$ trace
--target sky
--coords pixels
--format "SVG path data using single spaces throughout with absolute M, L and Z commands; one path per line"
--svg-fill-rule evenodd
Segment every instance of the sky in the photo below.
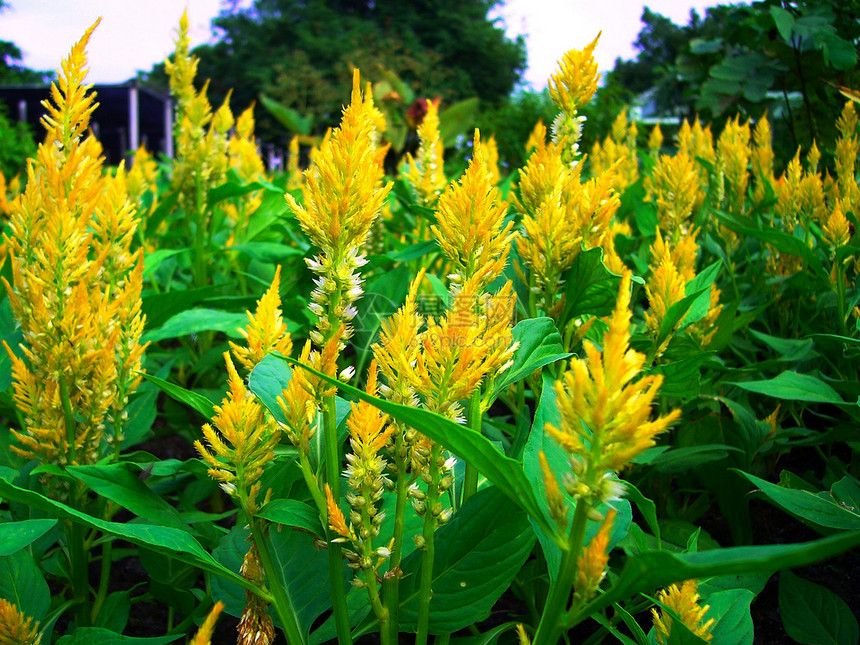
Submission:
M 0 40 L 11 40 L 23 51 L 25 67 L 42 70 L 56 69 L 71 47 L 99 16 L 103 20 L 92 37 L 88 49 L 90 73 L 88 80 L 95 83 L 119 83 L 134 77 L 137 70 L 147 71 L 174 50 L 175 30 L 183 10 L 188 9 L 192 46 L 211 41 L 210 20 L 219 13 L 222 0 L 7 0 L 10 7 L 0 14 Z M 680 24 L 687 24 L 691 7 L 703 15 L 705 7 L 720 4 L 716 0 L 522 0 L 507 0 L 497 12 L 505 21 L 509 36 L 525 35 L 530 59 L 524 80 L 535 89 L 544 87 L 558 60 L 568 49 L 585 47 L 602 29 L 602 34 L 595 55 L 601 70 L 611 69 L 617 56 L 630 60 L 637 53 L 632 45 L 641 27 L 640 19 L 644 5 Z

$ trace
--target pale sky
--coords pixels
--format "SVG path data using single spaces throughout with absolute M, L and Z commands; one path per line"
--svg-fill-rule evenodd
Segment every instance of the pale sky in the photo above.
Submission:
M 222 0 L 9 0 L 10 7 L 0 14 L 0 40 L 11 40 L 23 51 L 25 66 L 35 69 L 56 69 L 71 47 L 99 16 L 103 20 L 92 37 L 88 49 L 90 73 L 88 81 L 98 83 L 122 82 L 134 76 L 137 70 L 146 71 L 173 51 L 175 30 L 183 10 L 187 7 L 191 28 L 192 47 L 211 40 L 210 22 L 219 12 Z M 644 5 L 680 24 L 687 24 L 690 10 L 694 6 L 703 16 L 705 7 L 721 4 L 715 0 L 521 0 L 508 0 L 499 12 L 505 18 L 509 35 L 524 34 L 528 38 L 529 66 L 524 79 L 535 88 L 544 87 L 558 60 L 566 50 L 586 46 L 599 31 L 603 32 L 595 54 L 601 70 L 611 70 L 616 57 L 633 58 L 636 50 L 631 46 L 641 27 L 640 19 Z

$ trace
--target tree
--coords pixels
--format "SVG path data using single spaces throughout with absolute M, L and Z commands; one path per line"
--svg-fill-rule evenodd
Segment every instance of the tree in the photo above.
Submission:
M 248 105 L 262 92 L 286 106 L 313 117 L 320 130 L 336 121 L 345 100 L 352 67 L 359 67 L 367 80 L 377 80 L 383 68 L 394 72 L 422 96 L 440 97 L 447 103 L 477 95 L 483 103 L 497 104 L 507 97 L 521 77 L 526 61 L 524 39 L 507 40 L 502 27 L 488 18 L 488 11 L 497 3 L 493 0 L 417 0 L 407 3 L 396 0 L 256 0 L 250 8 L 228 7 L 212 22 L 217 41 L 193 50 L 200 59 L 197 77 L 210 80 L 210 95 L 215 103 L 233 88 L 232 103 L 238 110 Z M 283 130 L 261 113 L 258 131 L 270 135 Z M 157 81 L 159 70 L 155 68 L 152 80 Z

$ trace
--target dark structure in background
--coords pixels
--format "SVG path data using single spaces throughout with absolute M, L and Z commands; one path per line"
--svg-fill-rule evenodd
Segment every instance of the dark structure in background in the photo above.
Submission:
M 98 106 L 92 115 L 91 126 L 95 134 L 103 146 L 107 164 L 114 165 L 127 158 L 143 143 L 155 155 L 173 156 L 173 100 L 168 96 L 160 94 L 139 84 L 136 79 L 125 83 L 112 85 L 94 85 L 93 90 L 97 95 Z M 39 119 L 46 112 L 41 102 L 50 97 L 50 88 L 46 86 L 0 86 L 0 99 L 7 107 L 10 117 L 30 124 L 37 139 L 41 142 L 45 133 Z

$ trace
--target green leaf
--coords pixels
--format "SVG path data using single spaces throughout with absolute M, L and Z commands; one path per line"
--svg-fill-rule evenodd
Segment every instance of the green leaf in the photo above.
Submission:
M 686 472 L 700 464 L 725 458 L 729 452 L 743 452 L 740 448 L 722 444 L 709 444 L 679 448 L 675 448 L 660 454 L 650 461 L 653 466 L 662 472 L 669 473 L 677 473 Z
M 146 317 L 146 330 L 153 330 L 159 328 L 171 317 L 181 312 L 189 309 L 206 299 L 220 294 L 224 290 L 224 284 L 179 291 L 169 291 L 162 293 L 151 293 L 141 297 L 141 311 Z
M 710 295 L 711 285 L 715 279 L 721 262 L 717 261 L 708 267 L 686 284 L 684 298 L 670 306 L 661 322 L 655 344 L 658 348 L 665 339 L 674 333 L 676 327 L 693 323 L 707 315 L 710 307 Z
M 248 321 L 246 313 L 227 312 L 213 309 L 197 308 L 183 311 L 171 317 L 160 327 L 143 334 L 141 342 L 156 342 L 166 339 L 190 336 L 206 331 L 213 331 L 222 332 L 233 338 L 242 337 L 238 330 L 245 327 Z
M 80 524 L 126 540 L 134 544 L 145 546 L 155 551 L 172 557 L 233 581 L 245 588 L 254 591 L 255 587 L 239 575 L 221 566 L 189 533 L 175 528 L 140 524 L 122 523 L 106 521 L 86 514 L 35 492 L 20 488 L 8 482 L 0 481 L 0 495 L 8 500 L 19 502 Z
M 753 645 L 754 639 L 754 626 L 750 611 L 751 602 L 755 599 L 755 594 L 747 589 L 732 589 L 713 593 L 707 597 L 706 602 L 709 608 L 704 620 L 716 619 L 716 621 L 711 630 L 713 643 L 731 643 L 735 645 Z
M 825 59 L 835 69 L 841 71 L 849 70 L 855 66 L 857 62 L 857 54 L 854 45 L 835 34 L 828 34 L 822 40 L 822 48 Z
M 514 631 L 519 623 L 515 621 L 502 624 L 497 626 L 492 629 L 477 636 L 455 637 L 450 640 L 450 645 L 495 645 L 501 635 L 509 631 Z
M 272 242 L 247 242 L 223 248 L 223 252 L 237 252 L 246 256 L 250 259 L 265 263 L 277 263 L 287 258 L 294 257 L 301 257 L 304 255 L 303 251 L 293 246 Z
M 144 278 L 149 278 L 163 262 L 169 258 L 189 251 L 188 247 L 179 249 L 158 249 L 150 253 L 146 253 L 144 257 L 144 270 L 143 274 Z
M 860 531 L 853 531 L 804 543 L 738 547 L 731 547 L 686 554 L 675 554 L 664 551 L 650 551 L 631 556 L 626 561 L 614 585 L 606 592 L 586 605 L 577 615 L 583 618 L 639 593 L 688 579 L 775 571 L 783 568 L 805 566 L 831 557 L 860 545 Z
M 459 458 L 474 465 L 484 477 L 496 486 L 516 504 L 522 508 L 552 536 L 556 530 L 545 518 L 528 479 L 525 475 L 519 462 L 506 456 L 492 443 L 480 434 L 430 411 L 397 404 L 369 395 L 363 391 L 338 381 L 305 366 L 290 358 L 278 357 L 290 364 L 310 371 L 351 397 L 370 403 L 389 415 L 424 434 L 432 440 L 444 446 Z
M 313 119 L 312 115 L 303 116 L 296 111 L 284 105 L 263 93 L 259 93 L 260 102 L 264 108 L 284 126 L 289 132 L 301 135 L 309 135 L 312 129 L 313 123 Z
M 210 421 L 214 415 L 214 407 L 215 403 L 201 394 L 191 391 L 152 375 L 146 373 L 142 373 L 143 378 L 152 383 L 172 398 L 193 408 Z
M 0 524 L 0 556 L 8 556 L 29 545 L 53 528 L 57 524 L 57 519 L 31 519 L 14 522 L 7 522 Z
M 430 608 L 430 632 L 438 634 L 451 633 L 486 618 L 496 601 L 507 588 L 531 551 L 535 538 L 525 513 L 513 506 L 498 489 L 491 487 L 479 491 L 467 500 L 451 521 L 438 529 L 435 535 L 435 551 Z M 417 623 L 421 563 L 424 553 L 416 551 L 402 561 L 401 599 L 400 622 L 405 629 L 414 628 Z
M 50 607 L 51 596 L 48 585 L 34 559 L 28 550 L 21 549 L 9 555 L 0 557 L 0 597 L 14 603 L 27 616 L 41 622 Z
M 320 522 L 319 511 L 305 503 L 290 499 L 275 499 L 264 506 L 256 515 L 278 524 L 302 529 L 318 536 L 324 535 L 324 530 Z
M 797 517 L 814 525 L 833 529 L 848 530 L 860 530 L 860 514 L 857 509 L 852 511 L 838 503 L 829 495 L 825 498 L 806 490 L 789 489 L 766 481 L 738 469 L 737 473 L 743 476 L 761 490 L 763 494 L 777 506 Z
M 579 253 L 571 266 L 563 275 L 564 285 L 564 308 L 559 320 L 568 321 L 579 316 L 587 314 L 597 316 L 609 315 L 614 307 L 616 302 L 621 278 L 608 270 L 603 263 L 603 249 L 593 248 Z
M 479 102 L 479 98 L 470 98 L 453 104 L 439 113 L 439 133 L 445 148 L 449 148 L 455 144 L 459 136 L 464 135 L 473 127 L 477 117 Z
M 57 645 L 92 645 L 96 642 L 100 645 L 163 645 L 174 642 L 183 637 L 183 634 L 168 635 L 156 637 L 137 637 L 127 636 L 99 627 L 90 627 L 86 628 L 78 628 L 70 635 L 63 636 L 57 641 Z
M 785 570 L 780 572 L 779 587 L 779 606 L 783 624 L 788 635 L 797 642 L 806 645 L 856 645 L 860 636 L 860 628 L 857 620 L 850 608 L 839 596 L 822 586 L 800 578 L 789 571 Z
M 788 339 L 776 337 L 750 329 L 749 333 L 756 338 L 764 342 L 767 346 L 780 354 L 779 360 L 787 362 L 794 362 L 806 359 L 816 355 L 813 349 L 814 344 L 811 338 L 801 339 Z
M 115 464 L 72 466 L 66 468 L 70 473 L 82 481 L 91 489 L 100 495 L 115 502 L 151 524 L 169 526 L 187 531 L 189 530 L 187 523 L 183 521 L 178 511 L 150 489 L 146 485 L 138 476 L 129 471 L 127 464 Z
M 795 21 L 793 15 L 788 11 L 781 7 L 772 6 L 769 10 L 772 18 L 780 35 L 786 43 L 791 43 L 792 29 Z
M 130 591 L 120 591 L 109 594 L 106 598 L 94 622 L 94 627 L 99 627 L 120 633 L 125 629 L 130 613 L 131 602 L 130 597 Z
M 506 371 L 495 385 L 491 398 L 495 399 L 512 384 L 518 382 L 544 366 L 573 355 L 565 352 L 561 342 L 561 337 L 552 318 L 541 317 L 523 320 L 516 325 L 512 331 L 513 340 L 519 344 L 513 356 L 513 365 Z
M 217 545 L 212 551 L 213 558 L 222 566 L 229 570 L 238 574 L 250 545 L 248 541 L 250 530 L 245 526 L 234 526 L 229 532 L 221 538 Z M 242 614 L 247 602 L 245 590 L 234 581 L 215 575 L 208 575 L 207 578 L 213 600 L 219 600 L 225 603 L 225 612 L 230 615 L 238 617 Z
M 742 389 L 785 400 L 837 404 L 844 404 L 845 402 L 842 398 L 833 388 L 814 376 L 799 373 L 792 371 L 786 371 L 771 379 L 729 383 Z

